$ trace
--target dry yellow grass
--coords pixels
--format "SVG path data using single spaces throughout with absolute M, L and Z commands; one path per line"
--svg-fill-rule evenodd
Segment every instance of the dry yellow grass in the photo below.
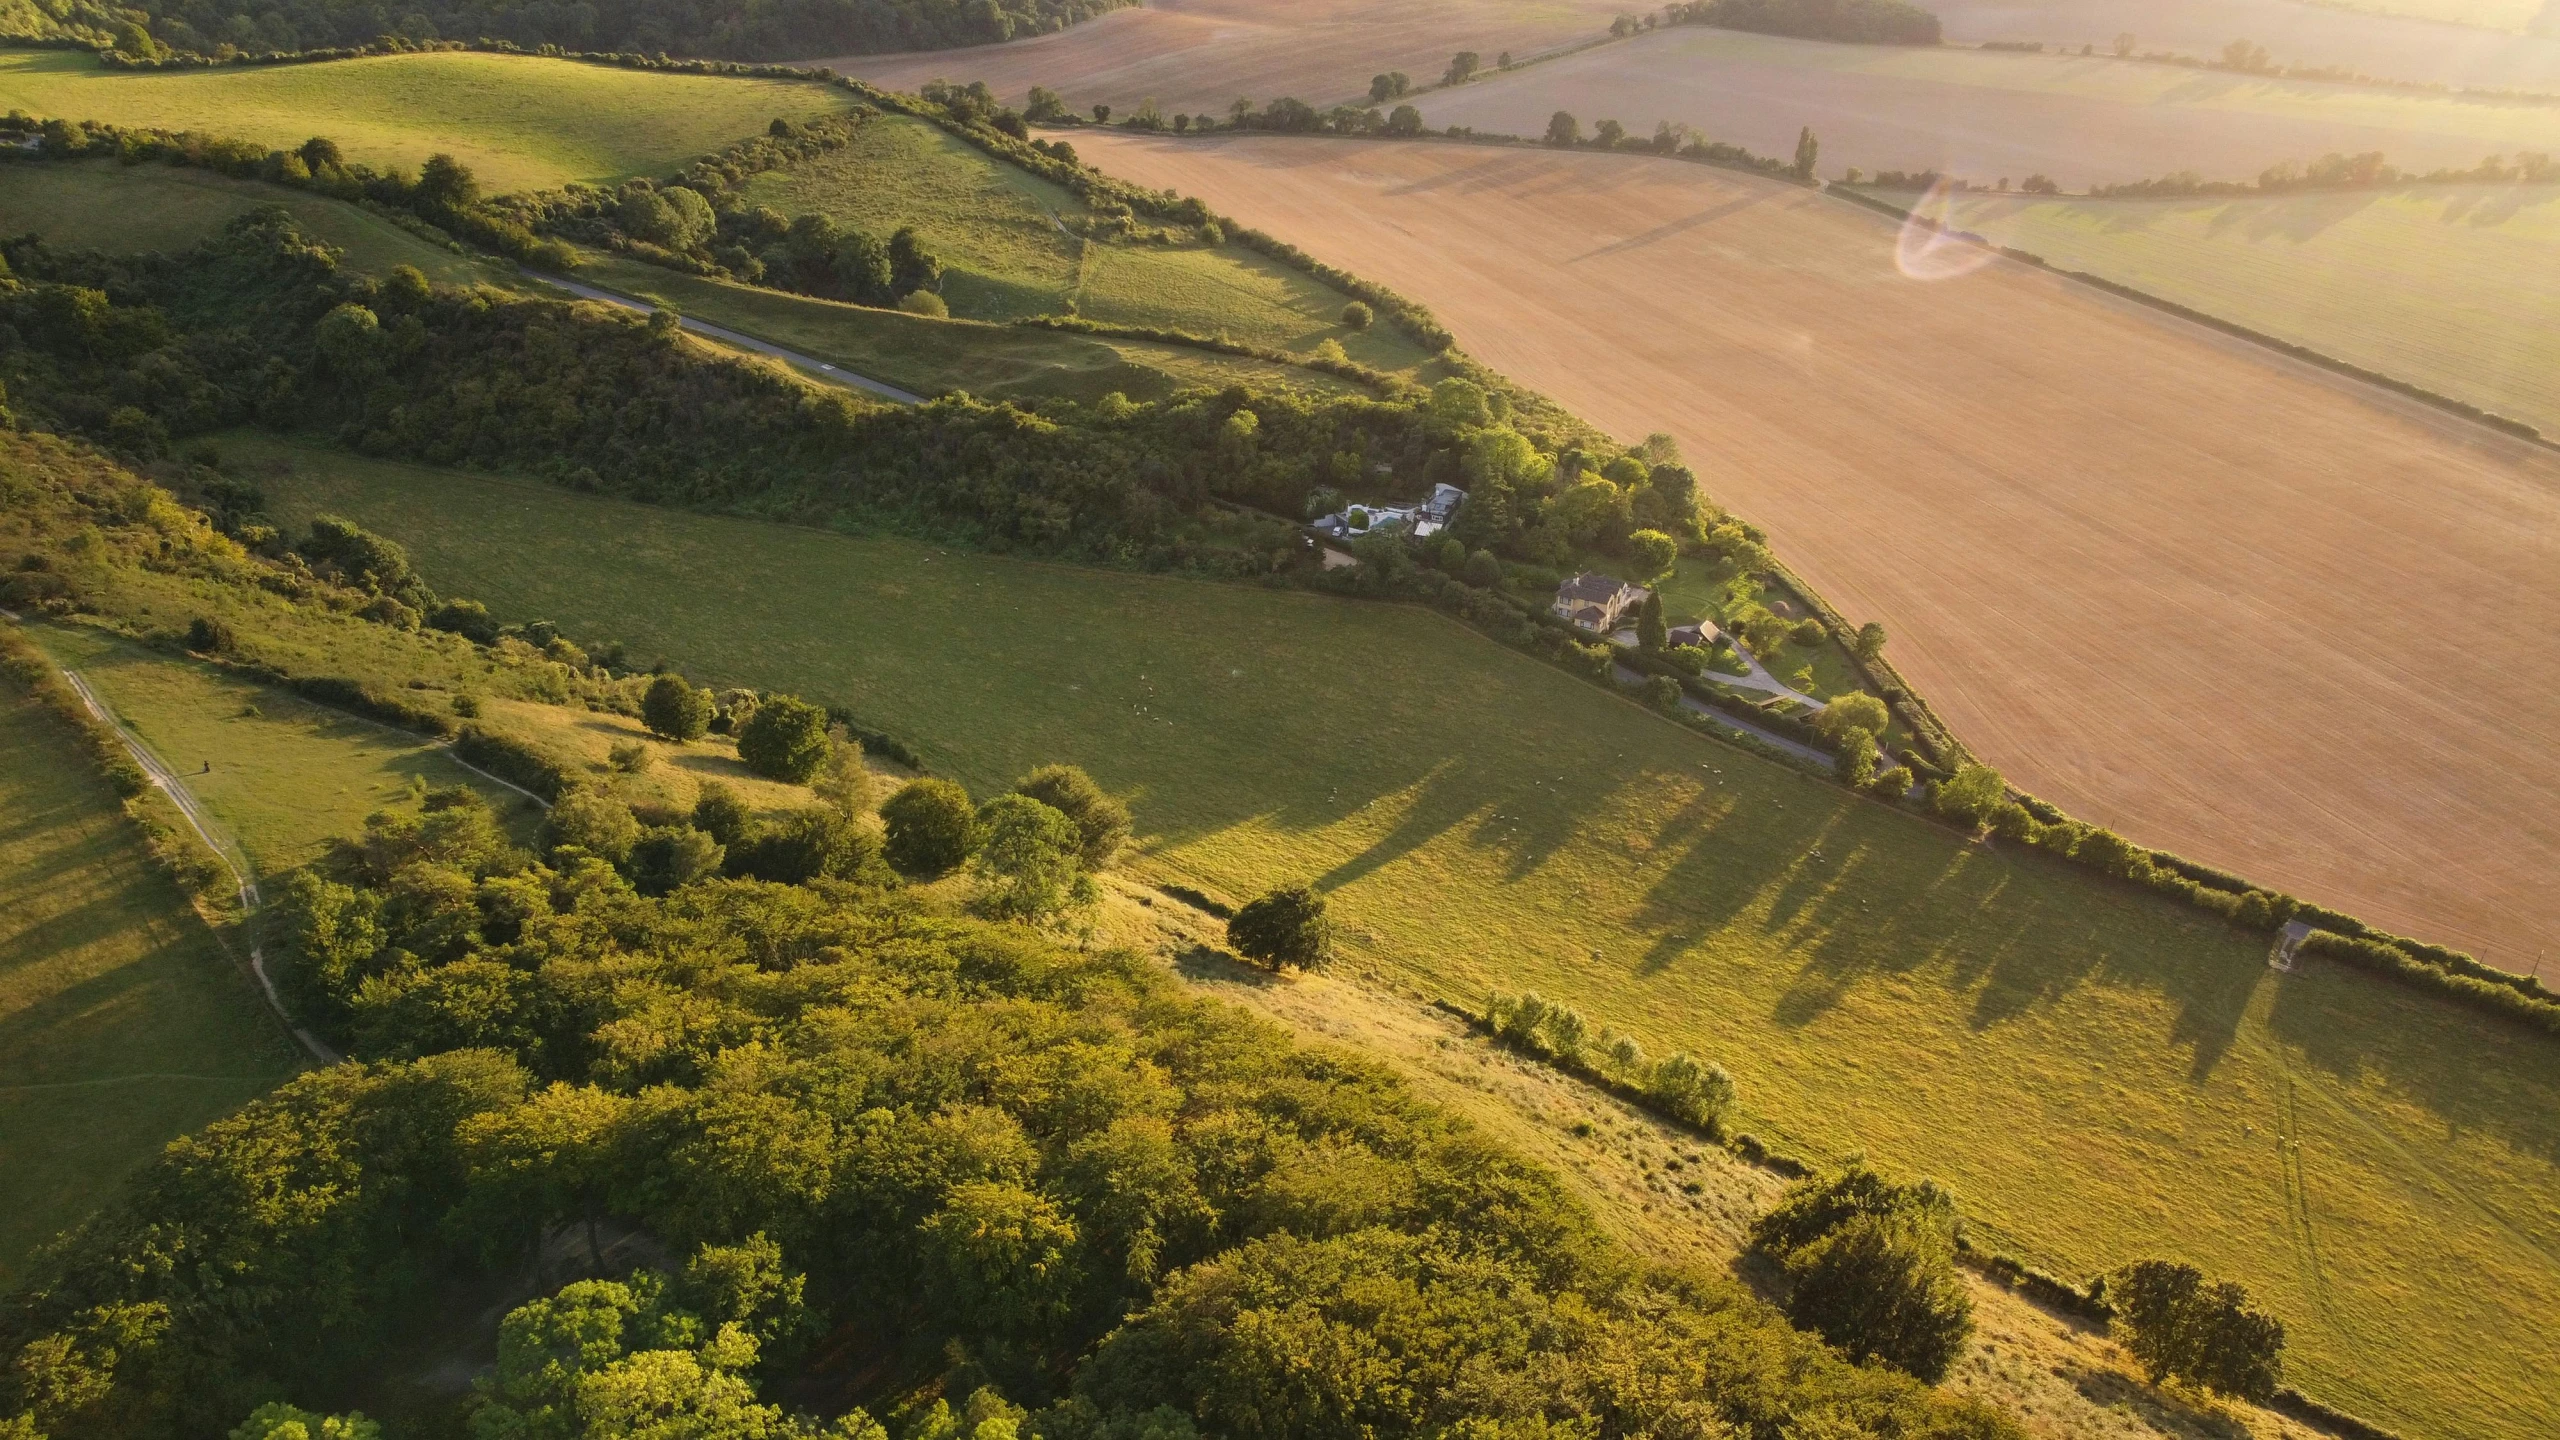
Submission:
M 1455 51 L 1474 50 L 1488 67 L 1506 50 L 1519 58 L 1605 34 L 1611 20 L 1627 8 L 1604 0 L 1399 0 L 1383 5 L 1341 0 L 1303 0 L 1280 11 L 1248 0 L 1160 0 L 1143 8 L 1124 9 L 1058 33 L 993 46 L 881 56 L 846 56 L 817 62 L 894 89 L 913 90 L 929 79 L 980 80 L 1016 104 L 1033 84 L 1056 89 L 1079 112 L 1100 101 L 1126 110 L 1150 96 L 1170 112 L 1224 112 L 1239 96 L 1264 101 L 1286 94 L 1320 106 L 1365 96 L 1373 74 L 1403 69 L 1420 85 L 1437 81 Z
M 1266 138 L 1179 143 L 1118 134 L 1079 139 L 1091 159 L 1127 179 L 1178 188 L 1431 304 L 1478 357 L 1625 437 L 1665 428 L 1681 436 L 1711 493 L 1771 530 L 1777 549 L 1854 619 L 1884 622 L 1901 666 L 1983 756 L 2036 793 L 2128 834 L 2524 970 L 2560 927 L 2560 651 L 2560 461 L 2543 451 L 2023 268 L 1999 264 L 1928 284 L 1897 270 L 1892 225 L 1838 201 L 1732 173 L 1642 158 Z

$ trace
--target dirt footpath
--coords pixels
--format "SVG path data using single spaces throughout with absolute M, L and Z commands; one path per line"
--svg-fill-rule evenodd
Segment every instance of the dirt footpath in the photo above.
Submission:
M 1896 252 L 1894 224 L 1845 203 L 1727 171 L 1635 157 L 1272 137 L 1187 141 L 1083 132 L 1078 150 L 1114 175 L 1180 190 L 1430 304 L 1472 353 L 1627 439 L 1661 428 L 1678 434 L 1710 493 L 1771 531 L 1775 547 L 1854 621 L 1882 620 L 1898 663 L 1985 759 L 2075 815 L 2520 970 L 2560 931 L 2560 603 L 2560 456 L 2020 266 Z

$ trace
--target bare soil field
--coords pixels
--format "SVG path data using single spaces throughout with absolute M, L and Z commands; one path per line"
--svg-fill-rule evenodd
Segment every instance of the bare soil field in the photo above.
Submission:
M 2274 63 L 2286 66 L 2338 67 L 2382 78 L 2499 89 L 2560 92 L 2560 34 L 2533 35 L 2380 10 L 2417 10 L 2423 0 L 2355 7 L 2298 0 L 1938 0 L 1927 6 L 1940 16 L 1948 42 L 2033 41 L 2074 51 L 2087 44 L 2105 52 L 2118 34 L 2133 34 L 2137 50 L 2214 57 L 2232 40 L 2245 38 L 2267 49 Z M 2520 4 L 2483 5 L 2469 12 L 2479 21 L 2523 23 L 2545 0 L 2520 0 Z
M 992 46 L 890 55 L 859 55 L 812 61 L 890 88 L 912 91 L 929 79 L 980 80 L 1015 104 L 1035 84 L 1054 88 L 1080 113 L 1099 101 L 1125 110 L 1152 96 L 1169 112 L 1223 114 L 1234 100 L 1291 96 L 1321 106 L 1365 96 L 1373 74 L 1402 69 L 1419 85 L 1437 81 L 1455 51 L 1474 50 L 1488 67 L 1506 50 L 1521 58 L 1606 34 L 1611 19 L 1627 8 L 1610 0 L 1392 0 L 1370 5 L 1346 0 L 1300 0 L 1280 10 L 1248 0 L 1155 0 L 1056 33 Z
M 2470 100 L 2349 85 L 2264 78 L 2096 58 L 1833 44 L 1681 26 L 1420 98 L 1425 121 L 1511 135 L 1541 135 L 1559 108 L 1578 117 L 1585 129 L 1609 117 L 1644 135 L 1666 119 L 1766 155 L 1790 156 L 1801 126 L 1810 126 L 1821 141 L 1821 173 L 1835 178 L 1847 167 L 1941 171 L 1983 181 L 2041 173 L 2072 189 L 2190 170 L 2218 179 L 2251 178 L 2278 161 L 2379 150 L 2403 168 L 2469 167 L 2491 152 L 2560 151 L 2560 106 Z
M 2560 456 L 2017 265 L 1898 260 L 1894 225 L 1841 201 L 1726 171 L 1636 157 L 1262 137 L 1183 142 L 1118 133 L 1079 139 L 1096 164 L 1141 183 L 1175 187 L 1432 305 L 1476 356 L 1623 436 L 1672 430 L 1716 497 L 1770 530 L 1775 547 L 1853 619 L 1884 622 L 1898 662 L 1983 757 L 2033 792 L 2135 837 L 2525 970 L 2560 930 L 2560 652 Z

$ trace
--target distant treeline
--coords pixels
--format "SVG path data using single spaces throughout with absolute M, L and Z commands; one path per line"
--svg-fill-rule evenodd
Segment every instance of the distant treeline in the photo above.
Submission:
M 2510 161 L 2504 155 L 2492 155 L 2470 168 L 2445 167 L 2423 172 L 2400 170 L 2377 151 L 2348 155 L 2333 152 L 2310 161 L 2286 161 L 2269 167 L 2253 180 L 2209 180 L 2194 171 L 2089 187 L 2089 198 L 2120 199 L 2271 195 L 2311 191 L 2422 185 L 2560 183 L 2560 164 L 2544 152 L 2520 152 Z M 1846 183 L 1880 189 L 1924 191 L 1943 183 L 1952 191 L 1972 193 L 2008 191 L 2006 179 L 1995 186 L 1929 169 L 1920 171 L 1883 170 L 1867 178 L 1852 170 Z M 2063 194 L 2059 184 L 2040 174 L 2027 176 L 2016 188 L 2029 195 Z
M 127 9 L 77 0 L 37 32 L 142 53 L 163 49 L 211 57 L 363 46 L 392 36 L 412 41 L 489 38 L 525 45 L 738 59 L 781 59 L 840 53 L 929 49 L 994 42 L 1058 30 L 1121 6 L 1130 0 L 746 0 L 734 5 L 705 6 L 694 0 L 585 0 L 571 5 L 545 0 L 428 0 L 394 7 L 347 0 L 152 0 Z
M 1941 22 L 1933 13 L 1898 0 L 1692 0 L 1663 7 L 1668 23 L 1700 25 L 1794 37 L 1860 43 L 1915 45 L 1935 45 L 1941 42 Z

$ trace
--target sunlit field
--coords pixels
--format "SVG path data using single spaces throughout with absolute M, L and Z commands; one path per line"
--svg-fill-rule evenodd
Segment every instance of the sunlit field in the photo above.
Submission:
M 1312 879 L 1334 894 L 1360 970 L 1376 983 L 1476 1004 L 1491 988 L 1536 988 L 1644 1041 L 1718 1058 L 1741 1079 L 1748 1127 L 1786 1147 L 1833 1158 L 1854 1149 L 1953 1184 L 1984 1239 L 2079 1275 L 2151 1253 L 2177 1254 L 2246 1280 L 2294 1327 L 2293 1374 L 2313 1394 L 2427 1434 L 2527 1435 L 2560 1397 L 2543 1317 L 2560 1304 L 2549 1188 L 2560 1180 L 2553 1044 L 2344 970 L 2268 971 L 2263 940 L 2035 856 L 2010 857 L 1718 745 L 1425 613 L 1293 594 L 1095 572 L 638 507 L 510 482 L 344 458 L 240 438 L 237 454 L 289 460 L 268 491 L 286 517 L 333 509 L 404 541 L 436 584 L 661 654 L 702 678 L 801 690 L 910 740 L 935 768 L 985 792 L 1038 761 L 1069 760 L 1132 792 L 1149 872 L 1241 899 L 1273 883 Z

